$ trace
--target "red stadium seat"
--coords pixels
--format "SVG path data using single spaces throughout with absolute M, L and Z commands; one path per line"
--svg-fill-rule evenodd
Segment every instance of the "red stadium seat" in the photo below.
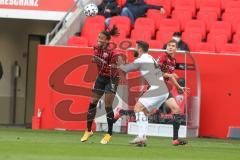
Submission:
M 216 52 L 220 52 L 221 48 L 222 45 L 227 43 L 228 41 L 228 35 L 224 33 L 219 34 L 213 33 L 209 33 L 208 36 L 207 41 L 210 42 L 214 43 L 216 48 Z
M 171 1 L 169 0 L 145 0 L 146 3 L 149 4 L 153 5 L 162 6 L 166 9 L 168 16 L 171 12 L 171 7 L 172 9 Z
M 224 44 L 221 48 L 220 52 L 223 53 L 235 53 L 240 54 L 240 45 L 238 44 L 232 44 L 226 43 L 228 44 Z
M 203 34 L 199 33 L 185 32 L 187 31 L 183 32 L 182 36 L 182 40 L 185 42 L 186 42 L 190 49 L 190 51 L 194 50 L 195 44 L 198 43 L 202 42 L 202 35 Z
M 88 41 L 88 46 L 94 46 L 96 43 L 97 38 L 99 34 L 102 30 L 103 29 L 99 28 L 90 29 L 86 27 L 83 27 L 81 34 L 81 36 L 85 37 Z
M 228 36 L 228 40 L 232 39 L 231 38 L 232 33 L 231 24 L 229 22 L 219 21 L 215 21 L 217 22 L 213 22 L 212 27 L 211 25 L 210 33 L 217 34 L 222 34 L 222 33 L 227 35 Z
M 228 3 L 234 0 L 221 0 L 221 6 L 223 10 L 225 10 Z
M 122 1 L 123 0 L 116 0 L 116 1 L 121 8 L 123 6 Z
M 158 40 L 150 40 L 146 42 L 150 43 L 149 44 L 150 48 L 155 49 L 162 49 L 164 44 L 162 44 L 164 43 Z
M 159 30 L 164 29 L 170 31 L 179 32 L 180 30 L 180 24 L 179 20 L 175 19 L 163 19 L 158 22 L 157 27 Z
M 137 18 L 135 22 L 134 29 L 138 29 L 138 30 L 142 29 L 147 28 L 150 30 L 151 30 L 151 36 L 155 35 L 155 24 L 153 19 L 149 18 L 145 18 L 141 17 L 143 18 Z
M 119 35 L 116 37 L 126 38 L 127 37 L 127 33 L 126 33 L 125 29 L 123 29 L 119 28 Z
M 69 46 L 73 46 L 86 47 L 88 46 L 88 41 L 85 37 L 73 36 L 67 41 L 67 45 Z
M 126 1 L 127 0 L 116 0 L 116 1 L 121 8 L 125 5 Z
M 233 38 L 233 43 L 236 44 L 240 44 L 240 33 L 236 34 L 235 34 Z
M 130 33 L 131 27 L 131 22 L 129 18 L 125 16 L 115 16 L 111 18 L 110 23 L 110 28 L 114 25 L 116 25 L 119 29 L 120 30 L 125 30 L 126 32 L 127 37 Z
M 98 15 L 97 16 L 91 17 L 86 17 L 84 24 L 83 28 L 84 27 L 95 28 L 95 27 L 99 28 L 103 30 L 105 29 L 105 17 Z
M 121 0 L 122 7 L 123 6 L 125 5 L 127 0 Z
M 211 42 L 199 42 L 201 43 L 196 43 L 193 51 L 198 52 L 216 52 L 215 48 L 215 44 Z
M 195 16 L 196 11 L 196 7 L 195 0 L 176 0 L 175 6 L 175 10 L 188 10 L 190 9 L 192 13 L 193 16 Z
M 198 11 L 200 7 L 200 1 L 202 0 L 195 0 L 196 8 Z
M 172 39 L 174 31 L 171 31 L 159 30 L 156 35 L 156 40 L 158 40 L 162 42 L 164 43 L 162 44 L 165 44 L 170 40 Z
M 240 34 L 240 19 L 236 24 L 236 32 L 234 33 L 239 34 Z
M 182 10 L 184 11 L 180 10 L 174 10 L 172 13 L 172 18 L 174 19 L 178 19 L 180 23 L 181 29 L 183 32 L 185 27 L 185 26 L 187 22 L 188 21 L 192 19 L 192 12 L 189 10 Z
M 225 12 L 222 17 L 223 21 L 231 23 L 232 27 L 232 31 L 235 32 L 236 32 L 237 28 L 237 25 L 240 20 L 240 8 L 239 11 L 235 12 L 237 11 L 231 12 Z
M 146 40 L 151 40 L 151 30 L 148 30 L 146 27 L 144 30 L 140 29 L 142 30 L 134 29 L 133 28 L 131 35 L 131 39 L 136 40 L 143 40 L 148 41 Z
M 158 21 L 162 19 L 166 18 L 166 14 L 163 15 L 159 10 L 149 9 L 146 14 L 148 18 L 150 18 L 154 20 L 155 26 L 157 26 Z
M 121 5 L 122 1 L 121 3 L 122 0 L 117 0 L 115 1 L 119 4 L 117 5 Z
M 84 25 L 82 28 L 81 32 L 81 36 L 85 37 L 88 41 L 88 46 L 92 46 L 96 44 L 96 40 L 100 32 L 104 30 L 105 28 L 105 18 L 102 16 L 96 15 L 98 16 L 90 17 L 86 17 Z
M 112 38 L 112 42 L 116 44 L 117 48 L 121 49 L 122 50 L 126 50 L 128 48 L 134 48 L 136 44 L 136 40 L 126 38 L 122 38 L 116 37 L 117 38 Z
M 225 12 L 235 12 L 236 11 L 237 13 L 240 9 L 240 1 L 236 0 L 235 1 L 231 1 L 227 3 L 225 10 Z
M 171 0 L 172 6 L 172 8 L 175 8 L 176 2 L 176 0 Z
M 206 26 L 204 22 L 205 21 L 199 20 L 192 20 L 188 21 L 185 28 L 185 32 L 194 33 L 200 33 L 202 34 L 202 38 L 205 38 L 206 36 Z
M 212 11 L 199 11 L 197 15 L 197 19 L 200 20 L 204 21 L 206 25 L 206 29 L 208 33 L 211 27 L 212 23 L 218 20 L 218 16 L 216 12 Z
M 219 0 L 198 0 L 199 4 L 199 7 L 200 11 L 206 11 L 204 12 L 208 11 L 212 11 L 217 13 L 220 18 L 221 10 L 221 1 Z

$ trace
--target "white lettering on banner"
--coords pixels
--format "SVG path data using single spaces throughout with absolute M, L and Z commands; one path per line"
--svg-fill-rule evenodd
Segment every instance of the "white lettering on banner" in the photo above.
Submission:
M 26 6 L 33 7 L 37 7 L 39 6 L 38 1 L 39 0 L 0 0 L 0 5 L 13 6 Z

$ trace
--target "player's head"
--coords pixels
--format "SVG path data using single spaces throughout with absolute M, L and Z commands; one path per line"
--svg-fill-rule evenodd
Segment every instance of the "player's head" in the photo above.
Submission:
M 181 41 L 181 34 L 182 36 L 181 32 L 174 32 L 173 35 L 172 39 L 176 40 L 178 43 Z
M 135 57 L 138 57 L 140 54 L 140 57 L 143 53 L 147 53 L 149 49 L 149 44 L 147 42 L 143 41 L 137 41 L 136 44 L 136 49 L 135 47 L 136 52 L 135 53 Z M 137 54 L 139 55 L 136 55 Z
M 170 40 L 167 44 L 167 48 L 166 49 L 168 54 L 174 54 L 177 50 L 178 46 L 178 42 L 175 40 L 174 39 Z
M 100 32 L 98 36 L 97 43 L 98 47 L 105 48 L 107 48 L 109 44 L 109 40 L 110 41 L 112 36 L 118 36 L 119 34 L 118 28 L 114 25 L 111 29 L 103 30 L 105 31 Z

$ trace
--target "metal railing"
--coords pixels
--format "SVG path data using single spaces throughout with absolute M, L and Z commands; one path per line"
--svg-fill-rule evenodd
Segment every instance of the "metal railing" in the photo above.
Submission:
M 67 21 L 67 17 L 71 14 L 76 7 L 77 7 L 81 8 L 79 7 L 83 6 L 83 0 L 76 0 L 74 3 L 62 19 L 55 27 L 50 33 L 47 33 L 46 40 L 45 44 L 48 45 L 50 42 L 59 31 L 61 29 L 65 26 Z

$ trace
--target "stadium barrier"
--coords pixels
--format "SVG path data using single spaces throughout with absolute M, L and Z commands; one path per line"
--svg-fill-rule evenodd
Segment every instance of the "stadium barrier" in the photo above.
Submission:
M 89 102 L 89 97 L 91 93 L 91 88 L 94 81 L 94 74 L 97 73 L 93 65 L 89 65 L 92 52 L 92 48 L 64 47 L 40 46 L 38 53 L 37 75 L 36 98 L 34 117 L 36 119 L 38 111 L 41 111 L 41 115 L 39 123 L 39 129 L 52 129 L 61 128 L 69 130 L 84 130 L 86 127 L 86 123 L 84 120 L 85 115 L 80 113 L 86 113 Z M 226 138 L 227 136 L 229 126 L 239 126 L 240 122 L 239 115 L 240 111 L 239 106 L 239 87 L 240 76 L 238 75 L 240 68 L 240 55 L 236 54 L 194 53 L 192 55 L 199 67 L 201 79 L 201 96 L 200 125 L 199 136 Z

